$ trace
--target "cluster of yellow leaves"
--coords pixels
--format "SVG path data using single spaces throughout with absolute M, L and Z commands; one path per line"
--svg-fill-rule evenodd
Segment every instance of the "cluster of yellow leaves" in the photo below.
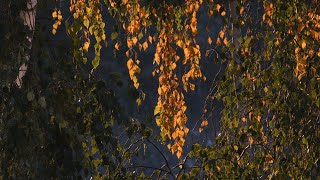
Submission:
M 197 14 L 203 0 L 186 0 L 182 6 L 186 8 L 182 14 L 178 15 L 175 12 L 181 12 L 181 8 L 165 3 L 161 4 L 161 7 L 148 7 L 143 0 L 124 0 L 120 1 L 110 0 L 106 0 L 105 2 L 109 10 L 112 11 L 113 16 L 122 19 L 122 26 L 126 33 L 127 38 L 126 42 L 128 49 L 125 54 L 128 59 L 127 66 L 131 80 L 133 81 L 135 88 L 139 88 L 138 78 L 135 76 L 140 72 L 138 56 L 137 50 L 146 51 L 151 43 L 157 43 L 154 59 L 157 69 L 151 74 L 159 76 L 158 98 L 158 102 L 155 108 L 156 122 L 160 127 L 164 138 L 167 137 L 174 142 L 169 144 L 168 148 L 179 157 L 182 155 L 182 148 L 185 143 L 185 138 L 190 130 L 186 127 L 187 117 L 185 113 L 187 108 L 185 103 L 183 91 L 178 85 L 182 81 L 184 91 L 195 90 L 195 85 L 189 81 L 199 78 L 205 79 L 202 74 L 200 68 L 200 61 L 201 55 L 199 46 L 196 42 L 195 37 L 197 34 Z M 82 57 L 88 52 L 93 40 L 90 38 L 94 35 L 96 43 L 93 48 L 96 56 L 92 62 L 94 70 L 99 65 L 101 44 L 106 39 L 105 30 L 105 24 L 102 20 L 101 7 L 100 0 L 70 0 L 70 11 L 74 20 L 68 28 L 68 32 L 74 41 L 75 51 Z M 146 36 L 148 28 L 151 24 L 150 15 L 154 18 L 152 21 L 161 24 L 157 36 Z M 177 77 L 177 63 L 182 63 L 187 69 L 181 77 Z M 186 18 L 185 24 L 181 25 L 181 29 L 176 28 L 176 21 L 178 17 L 181 21 Z M 182 49 L 184 53 L 184 58 L 180 61 L 180 56 L 176 55 L 177 47 Z M 224 16 L 226 11 L 222 11 L 221 7 L 217 6 L 217 10 Z M 115 43 L 115 49 L 119 50 L 120 42 Z M 203 121 L 201 128 L 207 125 L 209 121 Z M 117 35 L 111 35 L 111 40 L 115 39 Z M 57 12 L 54 17 L 60 17 Z
M 294 37 L 292 41 L 295 56 L 297 63 L 294 72 L 298 79 L 300 80 L 307 75 L 307 68 L 308 64 L 312 63 L 314 65 L 310 67 L 311 73 L 315 74 L 317 68 L 320 64 L 310 62 L 316 57 L 320 57 L 319 47 L 318 46 L 320 39 L 320 15 L 314 13 L 312 9 L 308 9 L 308 10 L 299 12 L 300 16 L 297 18 L 293 18 L 292 21 L 287 24 L 287 29 L 288 29 L 286 33 Z M 264 17 L 268 15 L 269 19 L 264 21 L 269 25 L 272 25 L 271 21 L 274 20 L 275 22 L 277 17 L 273 17 L 271 11 L 275 11 L 275 7 L 271 4 L 265 7 L 266 15 L 265 13 Z M 278 38 L 274 45 L 279 45 L 281 38 L 280 36 L 281 32 L 276 32 Z
M 184 64 L 184 65 L 188 63 L 190 67 L 189 71 L 188 71 L 182 76 L 183 87 L 185 91 L 188 91 L 188 89 L 195 90 L 195 85 L 192 83 L 190 83 L 190 79 L 193 80 L 197 78 L 201 78 L 205 79 L 202 74 L 200 68 L 200 58 L 201 60 L 200 46 L 196 44 L 195 36 L 197 33 L 197 18 L 196 16 L 200 6 L 202 4 L 202 0 L 187 0 L 186 3 L 187 9 L 186 7 L 186 12 L 191 15 L 190 25 L 186 25 L 186 29 L 190 29 L 192 37 L 184 36 L 180 35 L 174 37 L 176 41 L 177 46 L 179 46 L 184 52 L 184 59 L 182 63 Z
M 200 134 L 202 132 L 204 127 L 208 125 L 208 120 L 203 120 L 200 126 L 199 130 Z
M 286 33 L 294 37 L 292 42 L 295 56 L 297 64 L 294 72 L 298 79 L 300 80 L 307 75 L 307 65 L 313 62 L 309 62 L 317 56 L 320 57 L 320 53 L 317 45 L 320 40 L 320 35 L 319 31 L 320 27 L 320 15 L 315 13 L 312 8 L 304 10 L 302 9 L 297 9 L 300 16 L 296 17 L 292 17 L 292 19 L 287 25 L 287 29 L 288 29 Z M 277 12 L 277 8 L 272 3 L 268 3 L 270 4 L 264 5 L 265 14 L 263 16 L 263 21 L 269 26 L 273 26 L 273 22 L 277 22 L 277 17 L 273 15 Z M 275 31 L 278 36 L 275 42 L 275 46 L 279 46 L 281 40 L 281 36 L 282 32 Z M 319 65 L 317 62 L 312 64 L 315 66 L 310 67 L 313 74 L 315 74 L 316 70 Z M 317 6 L 316 2 L 312 2 L 311 6 Z M 265 53 L 269 56 L 271 54 Z M 297 13 L 296 11 L 293 13 Z
M 193 36 L 195 36 L 197 33 L 197 13 L 201 4 L 202 4 L 202 0 L 198 1 L 199 0 L 186 0 L 186 13 L 191 14 L 190 25 L 188 25 L 187 24 L 186 29 L 190 29 Z
M 221 5 L 220 4 L 216 4 L 216 9 L 220 14 L 220 15 L 224 17 L 226 15 L 226 11 L 222 10 L 223 9 Z
M 139 61 L 140 60 L 136 60 L 137 63 L 134 63 L 134 66 L 130 66 L 133 62 L 132 58 L 136 58 L 138 55 L 136 51 L 134 49 L 135 46 L 138 46 L 140 51 L 142 50 L 146 51 L 148 47 L 148 43 L 147 39 L 144 43 L 140 44 L 139 41 L 142 37 L 139 37 L 139 33 L 143 33 L 141 31 L 141 25 L 145 27 L 147 26 L 146 20 L 147 21 L 149 17 L 149 13 L 146 9 L 142 8 L 141 8 L 139 0 L 131 0 L 129 4 L 129 0 L 123 0 L 121 5 L 125 6 L 126 10 L 127 10 L 125 15 L 125 13 L 121 13 L 121 17 L 122 16 L 129 19 L 128 23 L 123 23 L 123 27 L 127 32 L 128 33 L 127 42 L 128 51 L 126 53 L 127 58 L 129 59 L 127 63 L 128 65 L 129 74 L 131 79 L 134 83 L 135 88 L 138 89 L 139 85 L 136 75 L 138 73 L 140 73 L 140 68 L 138 67 Z M 152 42 L 151 40 L 150 43 Z
M 134 82 L 134 86 L 137 90 L 139 86 L 138 78 L 137 80 L 137 78 L 135 74 L 138 73 L 140 73 L 141 70 L 138 65 L 139 65 L 140 61 L 138 60 L 135 61 L 135 62 L 131 59 L 130 58 L 127 62 L 127 67 L 129 71 L 130 79 Z
M 123 0 L 122 2 L 125 7 L 127 11 L 126 14 L 122 13 L 121 12 L 121 16 L 126 17 L 130 20 L 128 22 L 127 24 L 123 24 L 123 28 L 129 33 L 134 34 L 138 34 L 140 31 L 142 26 L 143 27 L 147 27 L 147 22 L 149 19 L 150 13 L 148 9 L 144 8 L 142 8 L 140 4 L 140 0 L 131 0 L 130 2 L 130 4 L 128 0 Z
M 167 147 L 174 153 L 176 152 L 178 159 L 182 154 L 182 148 L 185 143 L 185 137 L 189 130 L 186 126 L 187 118 L 185 112 L 187 108 L 185 104 L 184 97 L 183 93 L 178 89 L 179 86 L 178 79 L 175 73 L 176 64 L 181 58 L 177 56 L 176 51 L 173 47 L 174 34 L 174 30 L 172 27 L 172 23 L 166 23 L 161 31 L 159 36 L 159 40 L 157 44 L 155 56 L 153 61 L 160 67 L 152 74 L 159 73 L 158 101 L 157 105 L 153 114 L 157 115 L 156 120 L 157 125 L 161 127 L 161 130 L 163 134 L 163 139 L 167 136 L 175 142 Z
M 190 82 L 190 79 L 194 80 L 194 79 L 203 77 L 205 79 L 202 74 L 200 68 L 200 60 L 201 56 L 200 49 L 199 45 L 197 45 L 185 44 L 187 45 L 183 48 L 184 52 L 185 59 L 183 60 L 183 64 L 189 63 L 190 67 L 190 70 L 183 75 L 182 79 L 184 90 L 187 91 L 188 89 L 195 90 L 195 86 L 194 84 Z
M 216 41 L 216 45 L 223 45 L 228 46 L 228 40 L 226 36 L 225 35 L 226 31 L 226 27 L 225 27 L 219 32 L 219 36 Z
M 299 25 L 297 30 L 293 25 L 288 33 L 290 33 L 297 32 L 294 34 L 298 34 L 300 35 L 295 35 L 294 39 L 295 49 L 294 51 L 297 62 L 295 73 L 299 80 L 307 74 L 306 70 L 308 63 L 312 63 L 310 62 L 306 62 L 312 57 L 316 56 L 320 57 L 320 53 L 318 47 L 320 39 L 320 15 L 310 12 L 307 14 L 301 16 L 305 16 L 303 18 L 299 17 L 298 20 Z M 315 74 L 316 68 L 314 66 L 310 68 Z M 310 37 L 315 41 L 308 41 L 306 37 Z M 319 64 L 315 63 L 316 66 L 319 66 Z
M 137 80 L 136 74 L 140 73 L 140 69 L 138 65 L 139 65 L 140 62 L 137 58 L 135 64 L 132 58 L 136 58 L 137 56 L 137 52 L 133 50 L 133 47 L 137 45 L 138 39 L 138 38 L 134 36 L 135 37 L 129 38 L 131 37 L 127 37 L 127 45 L 129 49 L 126 53 L 127 59 L 128 57 L 127 66 L 129 71 L 130 79 L 133 81 L 134 85 L 134 86 L 137 90 L 139 87 L 138 78 Z
M 62 15 L 60 10 L 57 10 L 55 9 L 52 14 L 52 16 L 55 21 L 55 23 L 53 25 L 52 34 L 56 34 L 56 32 L 58 28 L 61 24 L 62 19 Z
M 272 26 L 272 18 L 273 18 L 272 14 L 274 7 L 273 8 L 273 3 L 268 3 L 270 4 L 265 4 L 264 7 L 265 13 L 263 14 L 263 18 L 262 16 L 264 22 L 265 22 L 270 26 Z
M 174 22 L 174 18 L 167 20 L 163 24 L 159 37 L 154 58 L 154 62 L 158 65 L 159 69 L 155 70 L 153 74 L 159 74 L 158 103 L 155 109 L 156 121 L 161 128 L 162 134 L 175 142 L 167 147 L 174 153 L 176 152 L 178 159 L 182 154 L 182 148 L 185 142 L 185 137 L 190 130 L 186 127 L 187 117 L 185 113 L 187 108 L 184 100 L 184 96 L 181 90 L 179 90 L 179 81 L 175 71 L 180 58 L 176 53 L 176 50 L 173 45 L 175 45 L 183 50 L 184 54 L 184 58 L 182 61 L 182 65 L 187 65 L 191 68 L 183 74 L 182 79 L 183 87 L 185 91 L 191 90 L 195 90 L 195 85 L 189 81 L 203 77 L 200 68 L 200 62 L 201 54 L 199 45 L 196 44 L 195 37 L 197 33 L 197 18 L 196 16 L 202 1 L 192 0 L 186 0 L 186 12 L 189 16 L 189 24 L 185 24 L 185 29 L 189 31 L 191 36 L 188 36 L 187 33 L 175 32 L 176 31 L 173 27 Z M 170 14 L 174 14 L 174 6 L 168 6 L 166 11 Z
M 104 31 L 105 26 L 105 22 L 103 22 L 102 18 L 101 9 L 101 5 L 99 0 L 70 0 L 70 7 L 69 9 L 73 16 L 74 21 L 68 29 L 68 33 L 74 38 L 81 38 L 82 42 L 78 51 L 79 51 L 82 57 L 86 53 L 87 53 L 90 46 L 90 37 L 94 35 L 96 43 L 94 44 L 95 56 L 92 62 L 93 69 L 96 69 L 99 64 L 100 60 L 100 51 L 101 47 L 102 47 L 100 43 L 106 39 L 105 30 Z M 81 25 L 79 28 L 79 23 Z

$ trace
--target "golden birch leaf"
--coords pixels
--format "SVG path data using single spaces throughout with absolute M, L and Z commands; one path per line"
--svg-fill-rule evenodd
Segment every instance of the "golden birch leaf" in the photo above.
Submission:
M 54 11 L 52 14 L 53 19 L 54 18 L 57 18 L 58 14 L 57 15 L 57 11 Z
M 88 41 L 84 43 L 83 49 L 87 52 L 88 52 L 88 49 L 90 45 L 90 43 Z
M 119 50 L 119 45 L 118 41 L 115 45 L 115 49 L 118 50 Z
M 306 47 L 306 42 L 304 40 L 301 45 L 301 46 L 304 50 Z
M 137 45 L 136 44 L 138 40 L 137 37 L 133 37 L 132 39 L 133 45 Z
M 143 44 L 143 48 L 145 52 L 148 47 L 148 44 L 146 40 Z
M 208 37 L 208 40 L 207 40 L 210 45 L 212 44 L 212 40 L 211 37 Z

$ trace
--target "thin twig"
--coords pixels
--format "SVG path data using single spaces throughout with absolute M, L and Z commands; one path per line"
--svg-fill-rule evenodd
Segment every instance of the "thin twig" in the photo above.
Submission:
M 147 141 L 155 147 L 160 153 L 164 159 L 166 163 L 166 165 L 170 172 L 169 174 L 171 175 L 173 179 L 175 179 L 172 171 L 170 167 L 169 163 L 167 159 L 164 155 L 163 153 L 151 140 L 147 139 Z

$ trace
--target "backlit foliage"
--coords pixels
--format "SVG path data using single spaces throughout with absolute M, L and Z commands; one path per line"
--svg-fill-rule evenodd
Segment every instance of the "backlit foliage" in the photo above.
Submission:
M 161 128 L 161 134 L 164 141 L 167 137 L 172 140 L 172 144 L 167 147 L 180 158 L 182 153 L 182 148 L 185 143 L 185 138 L 189 130 L 186 126 L 187 117 L 185 112 L 187 108 L 185 104 L 184 93 L 190 90 L 194 91 L 195 87 L 194 80 L 201 78 L 205 79 L 202 74 L 200 68 L 200 60 L 201 58 L 200 47 L 196 42 L 195 38 L 198 32 L 197 27 L 197 14 L 202 3 L 202 0 L 188 0 L 180 4 L 176 5 L 168 3 L 155 3 L 153 6 L 140 0 L 128 0 L 116 1 L 110 0 L 104 2 L 111 14 L 120 21 L 125 32 L 127 48 L 126 55 L 128 59 L 127 64 L 128 71 L 135 88 L 139 89 L 139 83 L 137 75 L 141 70 L 139 66 L 140 61 L 138 57 L 138 51 L 146 51 L 151 43 L 156 45 L 156 50 L 153 61 L 157 68 L 152 75 L 157 75 L 159 79 L 158 96 L 158 102 L 155 108 L 156 122 Z M 102 21 L 101 10 L 102 3 L 98 0 L 92 1 L 71 1 L 70 12 L 73 13 L 73 21 L 68 24 L 68 31 L 73 39 L 74 57 L 78 59 L 83 59 L 84 63 L 88 60 L 85 56 L 90 46 L 90 36 L 94 35 L 96 42 L 94 47 L 95 51 L 95 58 L 92 60 L 93 70 L 99 65 L 101 44 L 106 38 L 104 31 L 105 21 Z M 53 11 L 53 18 L 57 18 L 57 12 L 59 15 L 58 21 L 54 24 L 53 33 L 55 33 L 62 17 L 60 11 Z M 149 34 L 148 30 L 156 25 L 158 32 L 157 34 Z M 119 35 L 117 31 L 111 34 L 111 40 L 116 40 Z M 185 69 L 186 66 L 186 70 L 180 77 L 177 73 L 179 69 Z M 182 56 L 177 54 L 177 47 L 184 51 Z M 116 42 L 115 47 L 116 51 L 120 49 L 120 42 Z M 182 64 L 181 68 L 178 64 Z
M 6 15 L 0 23 L 0 83 L 0 179 L 135 179 L 157 178 L 162 179 L 319 179 L 320 173 L 320 128 L 320 56 L 319 49 L 320 15 L 319 0 L 262 0 L 258 1 L 242 0 L 165 0 L 161 1 L 131 0 L 81 0 L 55 1 L 53 10 L 47 11 L 47 5 L 42 4 L 34 31 L 22 24 L 19 12 L 26 10 L 26 0 L 9 0 L 0 11 Z M 120 53 L 124 54 L 129 77 L 133 83 L 129 90 L 140 91 L 140 98 L 136 101 L 139 106 L 144 98 L 145 83 L 139 77 L 145 70 L 142 64 L 153 63 L 151 74 L 158 80 L 154 90 L 157 94 L 157 103 L 154 109 L 155 124 L 159 126 L 162 141 L 170 151 L 162 151 L 160 143 L 152 141 L 159 136 L 144 124 L 148 119 L 128 118 L 131 114 L 123 114 L 117 97 L 128 102 L 133 95 L 123 98 L 119 90 L 124 90 L 117 75 L 110 72 L 107 77 L 100 78 L 98 73 L 94 73 L 100 63 L 102 47 L 111 45 L 116 56 Z M 185 104 L 194 103 L 187 99 L 187 93 L 196 90 L 196 85 L 205 80 L 205 73 L 211 86 L 202 87 L 196 94 L 199 101 L 206 90 L 201 118 L 193 125 L 186 114 L 191 108 Z M 14 82 L 21 64 L 29 65 L 19 89 Z M 71 39 L 71 55 L 68 43 L 52 41 L 53 35 L 65 35 L 63 39 Z M 42 22 L 42 14 L 53 16 L 49 29 L 50 37 L 46 32 L 47 23 Z M 155 167 L 148 166 L 146 158 L 139 162 L 141 155 L 157 162 Z M 205 67 L 210 63 L 219 68 L 217 74 L 210 78 L 217 69 Z M 154 52 L 153 58 L 144 59 L 143 54 Z M 31 43 L 26 37 L 34 33 Z M 66 26 L 66 33 L 61 32 Z M 67 8 L 60 6 L 68 4 Z
M 201 7 L 208 11 L 208 16 L 220 18 L 222 22 L 215 39 L 209 36 L 207 40 L 208 44 L 212 48 L 207 51 L 206 56 L 211 57 L 211 52 L 217 55 L 218 61 L 226 65 L 223 77 L 208 97 L 223 104 L 221 115 L 221 132 L 212 148 L 201 148 L 196 144 L 190 155 L 204 160 L 206 176 L 223 178 L 232 177 L 257 177 L 263 174 L 267 177 L 282 177 L 288 172 L 291 177 L 309 176 L 302 171 L 312 172 L 315 168 L 319 154 L 316 139 L 320 137 L 317 128 L 320 103 L 319 98 L 319 57 L 319 12 L 316 1 L 307 2 L 268 0 L 256 2 L 246 1 L 207 1 L 197 0 L 149 2 L 141 0 L 108 0 L 102 5 L 108 8 L 110 15 L 116 19 L 121 29 L 111 33 L 111 40 L 115 41 L 115 49 L 119 51 L 123 48 L 119 33 L 124 32 L 126 47 L 127 67 L 135 88 L 140 89 L 138 76 L 141 71 L 139 53 L 146 51 L 152 46 L 156 47 L 153 62 L 156 68 L 151 75 L 158 77 L 158 101 L 154 111 L 156 123 L 160 128 L 163 141 L 168 140 L 167 148 L 181 158 L 188 133 L 186 110 L 185 93 L 196 89 L 194 80 L 205 79 L 200 68 L 201 48 L 196 39 L 198 32 L 198 14 Z M 90 36 L 94 35 L 96 41 L 95 50 L 96 58 L 92 61 L 93 69 L 97 68 L 102 40 L 106 39 L 104 31 L 105 25 L 101 15 L 101 1 L 70 1 L 74 8 L 69 8 L 73 14 L 73 22 L 67 27 L 74 44 L 74 57 L 84 60 L 90 44 Z M 200 133 L 211 122 L 204 117 L 199 129 Z M 292 152 L 302 154 L 292 157 Z M 151 33 L 155 28 L 157 33 Z M 311 105 L 304 108 L 304 104 Z M 52 17 L 57 18 L 56 14 Z

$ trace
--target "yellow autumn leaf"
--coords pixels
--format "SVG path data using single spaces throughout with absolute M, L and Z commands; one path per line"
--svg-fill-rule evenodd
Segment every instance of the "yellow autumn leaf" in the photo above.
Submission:
M 178 133 L 176 131 L 172 133 L 171 137 L 174 139 L 176 139 L 178 137 Z
M 143 44 L 143 48 L 145 52 L 148 47 L 148 44 L 146 40 Z
M 184 127 L 184 130 L 185 134 L 188 134 L 189 130 L 187 127 Z
M 219 37 L 218 39 L 217 37 L 216 45 L 221 45 L 222 44 Z
M 138 40 L 137 37 L 133 37 L 132 39 L 133 45 L 137 45 L 136 44 Z
M 225 34 L 223 30 L 222 29 L 219 33 L 219 36 L 222 40 L 224 38 L 224 34 Z
M 172 63 L 171 68 L 172 66 L 172 70 L 174 70 L 176 67 L 177 66 L 176 63 Z
M 183 48 L 183 41 L 181 40 L 179 40 L 175 43 L 181 48 Z
M 212 40 L 211 37 L 208 37 L 208 40 L 207 40 L 210 45 L 212 44 Z
M 89 49 L 90 43 L 89 42 L 85 42 L 83 48 L 87 53 L 88 51 L 88 47 Z
M 56 23 L 53 24 L 53 29 L 57 29 L 58 28 L 58 24 Z
M 257 116 L 257 121 L 260 122 L 261 120 L 261 116 Z
M 129 37 L 127 40 L 127 46 L 129 49 L 132 48 L 133 43 L 131 39 Z
M 91 16 L 92 14 L 92 9 L 90 7 L 86 7 L 86 11 L 87 15 Z
M 168 144 L 167 147 L 169 149 L 171 149 L 171 144 Z
M 186 59 L 188 59 L 190 57 L 190 53 L 188 48 L 184 48 L 184 54 Z
M 266 154 L 265 161 L 271 164 L 273 163 L 273 160 L 272 155 L 268 154 L 267 156 Z
M 154 110 L 154 115 L 156 115 L 160 113 L 161 107 L 157 105 Z
M 218 166 L 216 166 L 217 171 L 220 172 L 221 168 Z
M 84 26 L 87 28 L 89 27 L 89 20 L 87 19 L 83 21 Z
M 301 46 L 304 50 L 306 47 L 306 42 L 304 40 L 301 45 Z
M 228 42 L 227 38 L 224 38 L 223 43 L 227 46 L 228 46 Z
M 172 154 L 177 151 L 178 147 L 178 145 L 176 144 L 174 144 L 171 149 L 172 153 Z
M 249 144 L 252 145 L 254 141 L 251 135 L 249 138 Z
M 184 136 L 184 131 L 178 131 L 179 136 L 182 137 Z
M 148 36 L 148 40 L 152 45 L 152 37 L 150 36 Z
M 244 117 L 242 117 L 241 120 L 242 122 L 246 122 L 248 120 Z
M 190 83 L 190 88 L 193 92 L 195 89 L 195 85 Z
M 52 34 L 56 35 L 54 34 L 56 34 L 56 29 L 52 29 Z
M 181 157 L 182 153 L 181 151 L 178 151 L 177 154 L 178 159 Z
M 54 18 L 57 18 L 57 11 L 54 11 L 52 14 L 53 19 Z
M 135 81 L 134 86 L 137 90 L 139 88 L 139 84 L 140 83 L 136 82 Z
M 134 64 L 133 60 L 131 59 L 130 58 L 127 62 L 127 68 L 130 70 L 133 68 Z
M 203 127 L 208 125 L 208 120 L 204 120 L 203 122 L 202 120 L 201 127 Z
M 216 8 L 218 12 L 221 8 L 221 5 L 217 4 L 216 7 Z
M 244 11 L 244 7 L 243 5 L 240 9 L 240 15 L 242 15 Z
M 141 51 L 143 47 L 142 44 L 138 43 L 139 50 Z
M 115 49 L 118 50 L 119 50 L 119 45 L 118 41 L 115 45 Z

